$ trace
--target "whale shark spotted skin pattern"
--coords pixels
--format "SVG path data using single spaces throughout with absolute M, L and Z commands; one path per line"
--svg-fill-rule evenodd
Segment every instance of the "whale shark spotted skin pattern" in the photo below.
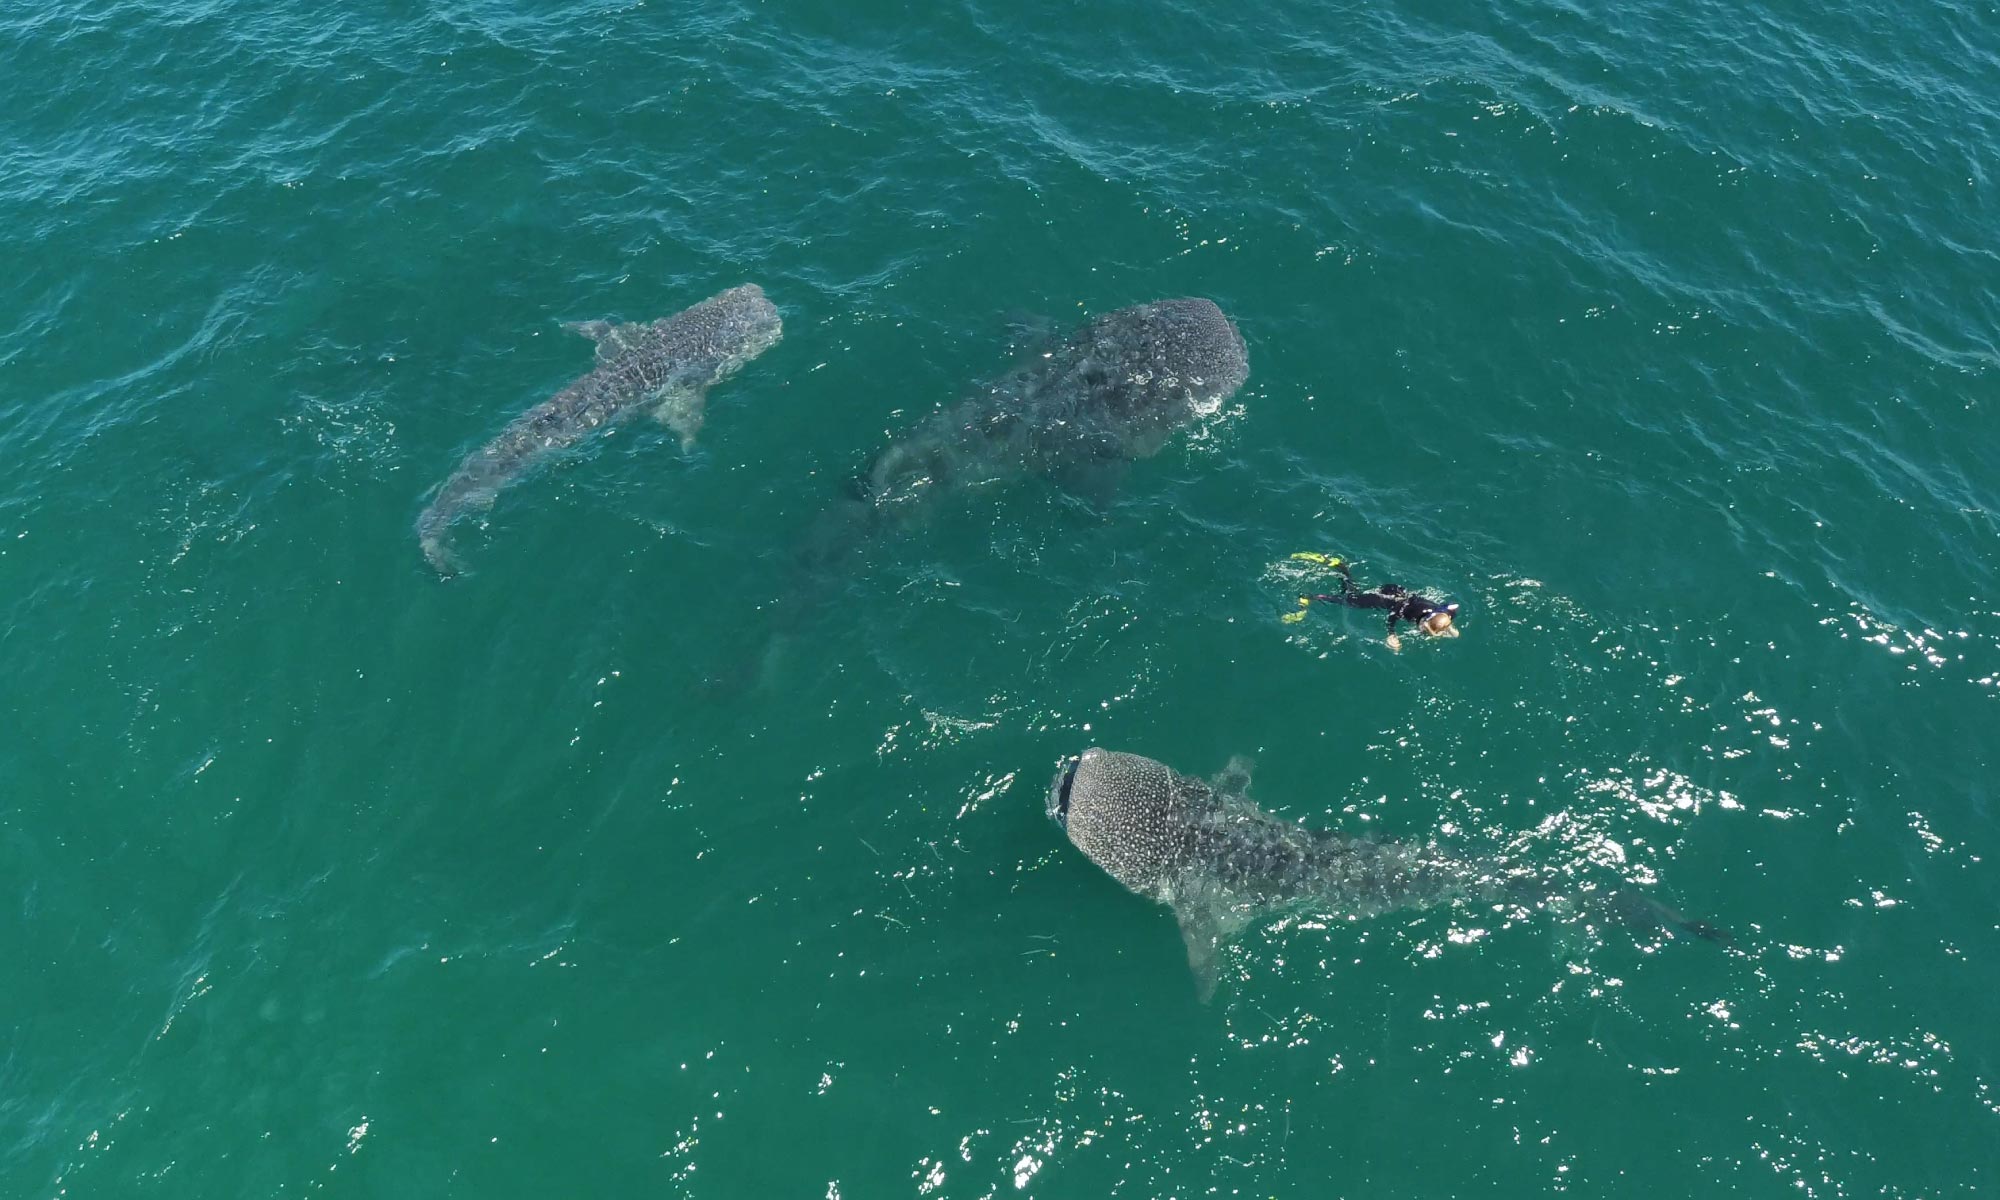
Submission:
M 490 507 L 499 491 L 520 478 L 540 461 L 645 408 L 680 436 L 684 449 L 692 445 L 704 419 L 706 391 L 782 339 L 781 316 L 756 284 L 745 284 L 723 292 L 674 315 L 651 322 L 616 325 L 601 320 L 568 326 L 597 343 L 596 368 L 510 423 L 498 436 L 465 458 L 419 517 L 415 527 L 424 556 L 443 575 L 460 569 L 445 539 L 450 526 L 464 515 Z
M 1180 923 L 1202 998 L 1214 992 L 1216 951 L 1253 920 L 1289 908 L 1312 907 L 1356 918 L 1465 898 L 1533 907 L 1559 892 L 1536 871 L 1449 856 L 1429 846 L 1377 841 L 1318 831 L 1268 815 L 1247 798 L 1248 770 L 1236 764 L 1213 786 L 1139 755 L 1093 748 L 1063 763 L 1050 788 L 1046 809 L 1078 849 L 1130 891 L 1172 907 Z M 1627 889 L 1615 889 L 1603 898 L 1613 916 L 1623 922 L 1721 941 L 1727 936 Z
M 876 533 L 916 523 L 945 497 L 1021 475 L 1038 475 L 1095 501 L 1109 500 L 1129 462 L 1157 455 L 1177 428 L 1219 409 L 1248 377 L 1247 351 L 1240 333 L 1217 305 L 1205 298 L 1181 298 L 1136 305 L 1094 317 L 1069 336 L 951 406 L 938 410 L 880 451 L 853 485 L 849 497 L 825 515 L 806 545 L 807 565 L 828 566 Z

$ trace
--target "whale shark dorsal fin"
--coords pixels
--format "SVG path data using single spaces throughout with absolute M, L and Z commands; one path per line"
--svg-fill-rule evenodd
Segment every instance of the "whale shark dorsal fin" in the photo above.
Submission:
M 597 346 L 597 359 L 600 364 L 620 356 L 637 344 L 639 338 L 649 327 L 642 323 L 615 324 L 607 320 L 591 320 L 565 323 L 564 328 L 594 341 Z

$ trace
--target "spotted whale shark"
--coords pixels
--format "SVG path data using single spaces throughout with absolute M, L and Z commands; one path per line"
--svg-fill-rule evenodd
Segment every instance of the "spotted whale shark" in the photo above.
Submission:
M 1248 359 L 1244 341 L 1233 323 L 1212 300 L 1182 297 L 1140 304 L 1099 315 L 963 398 L 931 414 L 878 451 L 810 533 L 800 557 L 809 568 L 828 568 L 879 534 L 912 526 L 951 498 L 1017 477 L 1036 475 L 1095 502 L 1110 500 L 1130 463 L 1158 455 L 1178 428 L 1218 409 L 1248 378 Z
M 1428 845 L 1373 840 L 1310 828 L 1266 814 L 1248 797 L 1249 771 L 1238 762 L 1213 784 L 1185 776 L 1148 757 L 1093 748 L 1062 763 L 1047 795 L 1047 814 L 1063 828 L 1070 842 L 1129 891 L 1170 906 L 1178 919 L 1201 997 L 1206 1000 L 1216 988 L 1216 952 L 1255 920 L 1300 907 L 1359 919 L 1395 910 L 1468 899 L 1533 908 L 1564 895 L 1558 882 L 1531 868 L 1450 855 Z M 1618 887 L 1594 901 L 1623 924 L 1726 942 L 1723 931 L 1689 919 L 1629 887 Z
M 415 524 L 423 555 L 442 574 L 454 574 L 460 567 L 446 540 L 450 526 L 466 515 L 490 507 L 498 493 L 548 457 L 637 412 L 648 410 L 680 437 L 684 449 L 692 445 L 704 421 L 707 391 L 782 339 L 782 322 L 776 309 L 756 284 L 743 284 L 658 321 L 623 324 L 595 320 L 567 326 L 597 343 L 596 367 L 508 424 L 499 435 L 467 456 L 439 488 Z

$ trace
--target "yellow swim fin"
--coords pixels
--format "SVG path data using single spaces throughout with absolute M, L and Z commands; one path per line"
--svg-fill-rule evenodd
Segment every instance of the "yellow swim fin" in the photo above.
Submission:
M 1281 618 L 1281 622 L 1289 624 L 1296 623 L 1302 621 L 1311 602 L 1310 597 L 1300 596 L 1298 600 L 1298 606 L 1295 611 L 1285 614 Z
M 1336 556 L 1315 552 L 1296 552 L 1289 557 L 1294 560 L 1330 568 L 1336 568 L 1342 565 L 1342 559 Z

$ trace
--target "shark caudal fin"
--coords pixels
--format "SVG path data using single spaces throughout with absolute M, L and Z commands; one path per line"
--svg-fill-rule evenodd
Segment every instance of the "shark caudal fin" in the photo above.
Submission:
M 449 578 L 467 573 L 463 562 L 451 548 L 448 541 L 449 529 L 453 514 L 435 503 L 421 514 L 416 524 L 419 546 L 426 560 L 441 578 Z
M 426 560 L 441 578 L 453 578 L 467 573 L 463 560 L 450 548 L 441 532 L 420 537 L 420 547 Z
M 485 452 L 474 452 L 438 489 L 415 523 L 415 531 L 425 558 L 443 578 L 467 573 L 464 563 L 452 550 L 448 540 L 451 527 L 467 515 L 485 510 L 493 504 L 498 489 L 493 464 Z

